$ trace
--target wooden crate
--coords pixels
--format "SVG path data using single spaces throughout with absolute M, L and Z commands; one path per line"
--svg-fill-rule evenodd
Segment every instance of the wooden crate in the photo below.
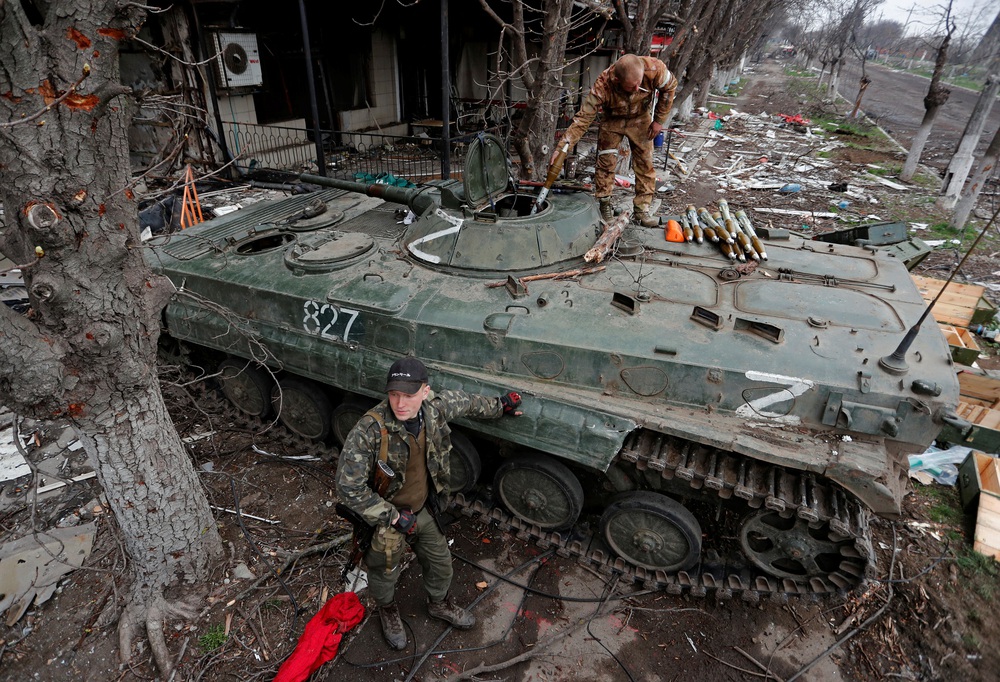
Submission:
M 1000 452 L 1000 379 L 964 370 L 957 374 L 960 387 L 960 396 L 956 414 L 972 424 L 972 428 L 961 431 L 949 425 L 942 430 L 938 438 L 944 442 L 967 445 L 988 452 Z
M 959 491 L 963 509 L 976 515 L 974 550 L 1000 560 L 1000 460 L 973 449 L 965 459 L 959 469 Z
M 953 359 L 960 364 L 971 366 L 979 356 L 981 351 L 972 333 L 967 329 L 946 324 L 939 323 L 950 348 Z
M 996 314 L 996 307 L 985 298 L 985 287 L 982 286 L 952 282 L 935 305 L 931 315 L 939 322 L 962 327 L 967 327 L 978 324 L 988 324 Z M 946 281 L 916 275 L 912 275 L 921 295 L 927 303 L 933 301 L 944 285 Z

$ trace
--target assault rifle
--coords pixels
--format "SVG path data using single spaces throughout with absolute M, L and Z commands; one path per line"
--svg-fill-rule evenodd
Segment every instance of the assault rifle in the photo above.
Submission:
M 342 579 L 346 581 L 349 574 L 354 568 L 360 564 L 371 545 L 375 531 L 375 527 L 367 523 L 362 516 L 342 503 L 338 502 L 335 507 L 336 512 L 343 518 L 349 521 L 354 528 L 351 552 L 342 573 Z M 379 459 L 375 470 L 375 483 L 374 490 L 380 497 L 384 497 L 392 480 L 396 474 L 385 462 Z

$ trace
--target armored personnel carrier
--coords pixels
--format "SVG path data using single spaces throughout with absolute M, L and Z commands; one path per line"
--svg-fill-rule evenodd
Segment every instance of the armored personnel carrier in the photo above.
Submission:
M 533 213 L 536 197 L 511 184 L 506 153 L 499 140 L 485 135 L 470 147 L 464 181 L 437 181 L 412 189 L 303 176 L 322 191 L 248 208 L 155 241 L 149 261 L 179 289 L 164 314 L 166 334 L 187 352 L 214 358 L 225 395 L 250 416 L 278 418 L 290 431 L 318 441 L 341 439 L 366 408 L 382 397 L 387 369 L 398 357 L 412 353 L 430 367 L 432 387 L 495 395 L 513 389 L 524 395 L 523 417 L 456 423 L 451 478 L 458 505 L 574 557 L 675 592 L 757 595 L 842 592 L 863 582 L 875 563 L 868 525 L 870 514 L 898 515 L 907 478 L 906 454 L 925 450 L 946 421 L 955 422 L 958 386 L 948 347 L 933 321 L 916 327 L 925 305 L 899 258 L 878 249 L 808 241 L 787 234 L 765 239 L 768 261 L 739 267 L 707 245 L 665 242 L 663 230 L 628 227 L 602 264 L 584 259 L 605 232 L 594 198 L 582 193 L 553 194 Z M 481 467 L 496 472 L 490 481 L 479 481 Z

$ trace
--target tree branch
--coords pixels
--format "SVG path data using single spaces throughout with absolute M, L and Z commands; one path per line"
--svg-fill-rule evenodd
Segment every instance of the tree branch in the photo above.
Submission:
M 5 122 L 0 122 L 0 128 L 8 128 L 27 123 L 40 117 L 51 110 L 74 93 L 81 83 L 91 74 L 91 66 L 85 62 L 82 75 L 61 95 L 38 111 L 31 115 L 24 118 L 13 121 Z

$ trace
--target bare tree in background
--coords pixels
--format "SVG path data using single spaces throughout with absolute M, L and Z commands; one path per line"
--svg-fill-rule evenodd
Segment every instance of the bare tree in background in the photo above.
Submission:
M 504 40 L 509 41 L 511 52 L 509 58 L 510 70 L 497 73 L 500 77 L 520 81 L 526 92 L 526 108 L 511 138 L 521 161 L 520 174 L 524 179 L 539 178 L 545 174 L 550 151 L 554 143 L 563 90 L 562 76 L 571 29 L 601 14 L 600 6 L 577 8 L 575 0 L 542 0 L 541 6 L 533 6 L 524 0 L 512 0 L 509 4 L 513 16 L 509 21 L 500 15 L 491 5 L 489 0 L 478 0 L 486 12 L 501 28 L 500 50 L 504 49 Z
M 649 53 L 652 38 L 657 25 L 660 21 L 668 18 L 675 23 L 680 23 L 689 12 L 694 4 L 693 0 L 613 0 L 617 18 L 622 24 L 624 36 L 624 49 L 626 53 L 645 55 Z M 630 17 L 629 8 L 634 8 L 634 12 Z
M 838 90 L 840 74 L 843 66 L 845 56 L 857 42 L 858 32 L 872 13 L 884 0 L 847 0 L 833 5 L 833 11 L 841 17 L 830 36 L 831 40 L 831 62 L 830 79 L 828 83 L 828 91 L 831 97 L 835 97 Z M 862 78 L 858 86 L 866 89 L 867 85 L 863 82 L 868 78 L 862 69 Z
M 679 103 L 698 92 L 700 105 L 706 103 L 715 69 L 730 66 L 755 44 L 764 32 L 773 13 L 787 4 L 785 0 L 706 0 L 691 7 L 672 43 L 670 53 L 661 56 L 682 82 L 675 99 Z
M 872 23 L 866 22 L 855 28 L 850 45 L 852 54 L 858 59 L 861 67 L 861 74 L 859 81 L 858 92 L 850 118 L 857 118 L 860 114 L 861 104 L 864 94 L 871 82 L 867 75 L 867 67 L 868 61 L 877 55 L 877 46 L 897 41 L 902 32 L 902 25 L 893 21 L 878 21 Z
M 73 425 L 95 470 L 121 533 L 130 568 L 131 588 L 113 607 L 122 610 L 119 625 L 121 656 L 127 661 L 137 629 L 143 628 L 165 680 L 172 662 L 164 640 L 164 623 L 181 605 L 166 601 L 165 591 L 188 585 L 203 585 L 222 553 L 222 543 L 202 486 L 166 410 L 157 378 L 156 354 L 161 308 L 173 291 L 168 281 L 152 274 L 142 255 L 135 202 L 129 187 L 129 152 L 126 138 L 131 91 L 120 84 L 119 43 L 137 34 L 147 15 L 145 6 L 113 0 L 94 0 L 84 3 L 59 0 L 47 3 L 0 2 L 0 140 L 0 194 L 7 222 L 0 238 L 0 251 L 22 268 L 31 308 L 25 316 L 0 305 L 0 393 L 5 406 L 36 419 L 65 418 Z
M 936 52 L 934 68 L 927 93 L 924 98 L 925 113 L 920 125 L 914 136 L 899 179 L 907 182 L 912 179 L 917 169 L 922 152 L 933 127 L 934 122 L 941 107 L 947 102 L 951 91 L 941 83 L 948 56 L 948 50 L 952 36 L 956 29 L 956 23 L 952 13 L 952 0 L 947 1 L 941 26 L 942 32 Z

